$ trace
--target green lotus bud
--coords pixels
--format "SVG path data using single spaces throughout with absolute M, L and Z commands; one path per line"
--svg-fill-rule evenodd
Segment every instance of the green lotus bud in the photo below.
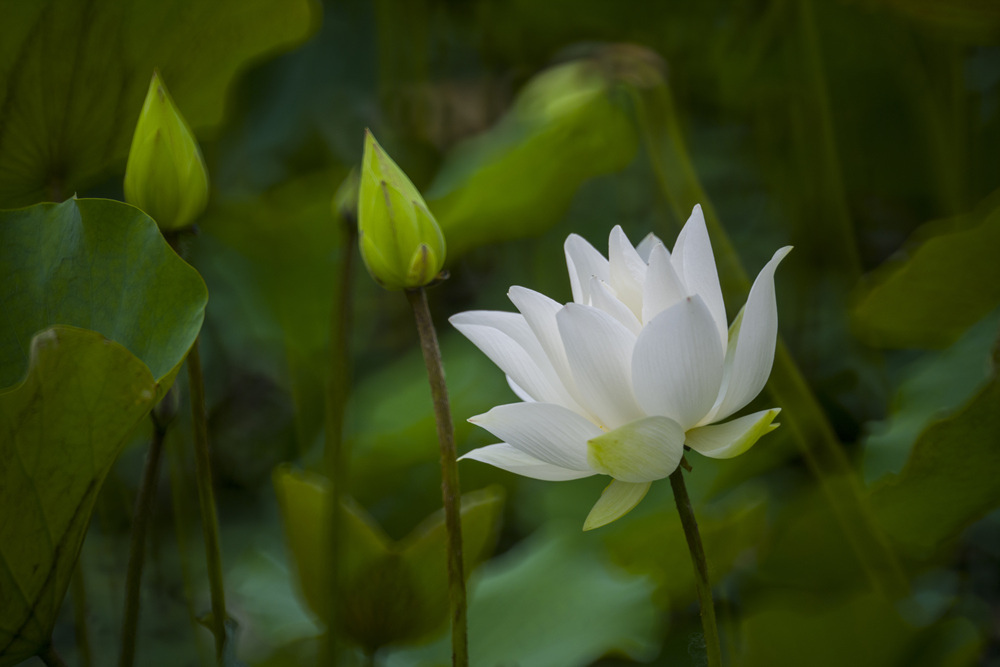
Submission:
M 190 226 L 206 207 L 208 196 L 208 182 L 207 171 L 194 135 L 170 96 L 158 72 L 154 72 L 132 140 L 125 174 L 124 191 L 126 201 L 140 208 L 156 221 L 162 231 L 171 231 Z
M 419 191 L 376 141 L 370 131 L 366 132 L 358 205 L 359 243 L 362 257 L 369 272 L 377 283 L 388 289 L 407 289 L 421 287 L 433 281 L 441 270 L 445 257 L 445 243 L 444 236 Z

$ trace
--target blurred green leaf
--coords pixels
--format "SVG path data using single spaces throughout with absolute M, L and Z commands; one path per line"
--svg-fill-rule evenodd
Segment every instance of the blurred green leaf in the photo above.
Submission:
M 904 621 L 889 602 L 873 594 L 861 594 L 829 604 L 812 597 L 785 593 L 749 605 L 740 630 L 745 642 L 745 649 L 738 662 L 741 667 L 775 667 L 808 665 L 812 667 L 880 667 L 897 664 L 911 664 L 903 660 L 908 644 L 916 630 Z
M 22 379 L 32 335 L 53 324 L 64 324 L 95 331 L 124 346 L 150 368 L 161 396 L 170 385 L 201 327 L 208 295 L 200 276 L 171 250 L 153 221 L 138 209 L 115 201 L 94 199 L 71 199 L 61 204 L 42 204 L 23 209 L 0 211 L 0 275 L 4 279 L 3 317 L 0 321 L 0 388 Z
M 864 440 L 864 471 L 866 480 L 872 482 L 887 473 L 900 473 L 918 436 L 930 423 L 948 416 L 967 402 L 991 377 L 991 349 L 1000 327 L 1000 310 L 975 325 L 950 347 L 941 351 L 929 351 L 921 358 L 908 366 L 893 398 L 888 417 L 882 421 L 869 423 L 867 436 Z
M 569 667 L 589 665 L 602 656 L 613 652 L 638 660 L 648 660 L 656 651 L 655 639 L 659 618 L 651 599 L 652 587 L 644 578 L 629 577 L 609 565 L 595 551 L 594 544 L 581 535 L 578 524 L 562 526 L 566 533 L 552 528 L 550 523 L 550 528 L 485 566 L 471 593 L 469 613 L 469 640 L 472 665 L 517 665 L 521 667 Z M 387 667 L 448 664 L 449 645 L 447 637 L 425 648 L 396 652 L 389 656 Z
M 373 652 L 384 645 L 416 642 L 441 629 L 448 618 L 448 588 L 444 546 L 446 538 L 443 511 L 436 512 L 401 542 L 393 542 L 360 506 L 349 504 L 343 507 L 345 539 L 342 610 L 343 617 L 337 629 L 357 645 Z M 287 541 L 297 566 L 301 588 L 313 612 L 323 619 L 330 608 L 326 596 L 330 586 L 328 526 L 329 486 L 325 478 L 282 468 L 275 473 L 275 480 Z M 502 489 L 492 487 L 462 496 L 463 544 L 466 576 L 491 553 L 495 543 L 503 500 Z
M 1000 244 L 1000 192 L 987 199 L 974 214 L 927 225 L 915 234 L 915 248 L 902 260 L 889 262 L 877 271 L 870 286 L 862 291 L 852 315 L 860 335 L 873 344 L 883 347 L 942 347 L 952 342 L 968 328 L 1000 304 L 1000 263 L 996 259 Z
M 156 402 L 156 382 L 146 366 L 121 345 L 95 332 L 57 325 L 40 332 L 31 339 L 28 374 L 24 382 L 0 393 L 0 498 L 3 513 L 0 530 L 0 666 L 15 665 L 47 645 L 88 526 L 96 497 L 108 472 L 130 434 Z
M 475 246 L 539 234 L 556 223 L 565 213 L 579 186 L 588 179 L 624 168 L 631 161 L 638 147 L 624 96 L 618 94 L 614 73 L 601 68 L 607 65 L 595 59 L 568 63 L 546 70 L 527 83 L 509 114 L 493 129 L 455 149 L 426 193 L 428 204 L 444 231 L 450 259 Z
M 337 286 L 337 266 L 344 250 L 339 222 L 331 212 L 331 200 L 344 175 L 343 168 L 302 175 L 256 196 L 215 202 L 198 223 L 203 233 L 192 249 L 191 262 L 201 270 L 213 296 L 213 308 L 209 310 L 206 328 L 220 333 L 221 358 L 240 358 L 240 371 L 252 370 L 279 382 L 294 397 L 301 445 L 310 442 L 322 423 L 323 395 L 332 303 Z
M 951 417 L 934 423 L 920 435 L 902 472 L 874 490 L 872 497 L 873 507 L 887 533 L 898 543 L 919 557 L 939 549 L 944 542 L 1000 504 L 1000 487 L 997 483 L 996 471 L 1000 469 L 1000 410 L 1000 379 L 996 373 L 1000 352 L 1000 346 L 994 349 L 992 377 L 990 383 L 976 394 L 962 410 Z
M 0 16 L 4 16 L 4 36 L 0 52 L 0 207 L 20 206 L 51 198 L 60 199 L 88 186 L 125 157 L 153 69 L 157 66 L 170 85 L 178 104 L 193 128 L 215 126 L 222 120 L 224 103 L 232 80 L 248 62 L 303 41 L 317 24 L 318 6 L 309 0 L 280 1 L 264 0 L 214 2 L 138 0 L 101 0 L 85 3 L 62 0 L 26 3 L 15 0 L 0 1 Z

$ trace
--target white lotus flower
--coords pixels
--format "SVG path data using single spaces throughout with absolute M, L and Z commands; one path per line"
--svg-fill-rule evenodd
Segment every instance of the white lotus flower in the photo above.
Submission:
M 744 308 L 729 327 L 717 271 L 701 207 L 697 205 L 678 237 L 672 253 L 652 233 L 634 248 L 618 225 L 610 233 L 608 260 L 579 235 L 571 234 L 564 243 L 574 302 L 562 305 L 537 292 L 515 285 L 507 295 L 520 312 L 470 311 L 454 315 L 449 321 L 506 373 L 511 388 L 523 402 L 501 405 L 469 420 L 504 441 L 468 452 L 465 456 L 528 477 L 559 482 L 603 473 L 613 478 L 585 521 L 584 530 L 603 526 L 630 511 L 645 495 L 653 481 L 669 476 L 678 466 L 686 446 L 710 458 L 730 458 L 742 453 L 773 428 L 777 407 L 719 423 L 748 404 L 763 389 L 772 367 L 778 329 L 773 273 L 791 246 L 778 250 L 757 276 Z

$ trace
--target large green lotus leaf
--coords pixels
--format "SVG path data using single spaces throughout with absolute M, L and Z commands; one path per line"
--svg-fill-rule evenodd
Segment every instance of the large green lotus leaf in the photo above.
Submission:
M 910 347 L 933 348 L 948 345 L 1000 303 L 1000 264 L 997 260 L 997 250 L 1000 246 L 1000 192 L 990 197 L 971 215 L 928 225 L 916 234 L 916 246 L 903 261 L 889 263 L 877 272 L 872 284 L 860 297 L 853 314 L 859 334 L 872 343 L 884 347 Z
M 36 653 L 50 641 L 52 628 L 71 577 L 101 483 L 131 433 L 156 402 L 156 383 L 148 368 L 125 348 L 95 332 L 57 325 L 31 338 L 29 370 L 23 383 L 0 392 L 0 602 L 0 667 L 14 665 Z
M 627 107 L 612 76 L 596 61 L 580 61 L 559 66 L 543 72 L 525 86 L 511 112 L 492 130 L 462 146 L 449 156 L 425 197 L 446 236 L 450 260 L 473 246 L 539 234 L 556 223 L 565 213 L 581 184 L 588 179 L 625 168 L 637 151 L 637 140 Z
M 33 334 L 56 323 L 95 331 L 122 345 L 149 367 L 162 395 L 169 386 L 200 329 L 208 294 L 199 275 L 170 249 L 153 221 L 139 209 L 117 201 L 95 199 L 68 200 L 61 204 L 41 204 L 18 210 L 0 211 L 0 276 L 4 277 L 0 289 L 0 388 L 12 385 L 23 377 Z
M 204 2 L 197 0 L 98 0 L 93 2 L 0 0 L 4 37 L 0 44 L 0 207 L 24 206 L 51 197 L 65 197 L 86 187 L 126 155 L 153 69 L 158 67 L 189 123 L 196 128 L 217 125 L 222 119 L 225 99 L 236 73 L 250 61 L 303 41 L 312 31 L 318 11 L 312 0 L 231 0 Z
M 447 577 L 444 558 L 443 512 L 437 512 L 402 541 L 392 542 L 360 505 L 344 504 L 343 616 L 338 624 L 339 631 L 357 645 L 373 651 L 385 645 L 419 641 L 442 627 L 447 618 Z M 322 476 L 280 468 L 274 478 L 286 536 L 306 602 L 319 619 L 327 618 L 330 608 L 327 595 L 331 585 L 328 549 L 329 503 L 329 483 Z M 462 501 L 463 545 L 465 549 L 466 575 L 493 551 L 503 499 L 502 493 L 493 487 L 464 495 Z
M 1000 485 L 996 481 L 1000 466 L 1000 382 L 995 368 L 1000 358 L 1000 347 L 994 351 L 994 372 L 990 383 L 980 391 L 957 414 L 933 424 L 920 435 L 903 470 L 872 493 L 872 505 L 888 535 L 918 557 L 931 553 L 959 531 L 1000 505 Z

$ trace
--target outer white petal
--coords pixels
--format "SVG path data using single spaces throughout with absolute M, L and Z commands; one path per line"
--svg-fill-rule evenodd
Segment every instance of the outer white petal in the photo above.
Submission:
M 573 408 L 576 404 L 565 388 L 524 318 L 518 314 L 493 311 L 469 311 L 454 315 L 449 320 L 457 329 L 478 347 L 526 393 L 538 401 L 560 403 Z
M 726 377 L 719 399 L 711 414 L 711 421 L 723 419 L 740 409 L 756 397 L 766 383 L 772 367 L 778 327 L 776 299 L 774 285 L 774 273 L 779 263 L 791 249 L 790 245 L 778 250 L 757 276 L 751 290 L 732 344 L 735 348 L 727 354 Z
M 633 509 L 642 499 L 646 494 L 651 484 L 650 482 L 634 483 L 612 480 L 592 509 L 584 523 L 583 530 L 591 530 L 605 525 L 619 518 Z
M 646 263 L 635 250 L 620 226 L 615 226 L 610 234 L 609 243 L 609 269 L 610 279 L 609 283 L 613 288 L 619 300 L 627 306 L 637 318 L 641 316 L 642 310 L 643 284 L 645 280 L 647 267 Z
M 547 463 L 572 470 L 591 471 L 587 461 L 587 441 L 601 434 L 600 428 L 582 416 L 562 406 L 548 403 L 515 403 L 495 407 L 486 413 L 470 418 L 469 421 L 487 430 L 497 437 L 521 451 Z
M 472 450 L 458 460 L 466 459 L 480 461 L 522 476 L 549 481 L 563 481 L 583 478 L 595 474 L 591 471 L 579 471 L 562 468 L 539 460 L 505 443 L 500 443 Z
M 657 244 L 662 244 L 662 241 L 654 234 L 650 231 L 635 248 L 640 257 L 648 264 L 650 260 L 650 254 L 653 248 Z
M 590 468 L 598 472 L 607 474 L 618 480 L 635 483 L 655 481 L 666 477 L 675 471 L 684 453 L 685 432 L 677 422 L 666 417 L 653 416 L 641 419 L 600 435 L 589 440 L 587 458 Z
M 608 260 L 588 242 L 577 234 L 570 234 L 564 244 L 564 248 L 574 302 L 584 304 L 589 304 L 589 291 L 590 279 L 595 276 L 606 282 L 610 281 Z
M 632 361 L 632 377 L 636 399 L 646 414 L 667 416 L 675 420 L 685 429 L 697 424 L 713 408 L 723 377 L 724 352 L 715 331 L 713 318 L 700 296 L 689 297 L 660 314 L 645 326 L 636 343 Z
M 556 320 L 556 315 L 564 306 L 541 293 L 519 286 L 512 286 L 508 292 L 508 296 L 524 317 L 553 367 L 562 384 L 578 405 L 580 401 L 575 385 Z M 580 413 L 586 412 L 580 407 Z M 575 406 L 567 405 L 575 410 Z
M 649 265 L 643 287 L 643 299 L 642 322 L 647 323 L 657 315 L 678 302 L 688 295 L 682 282 L 677 275 L 673 267 L 669 253 L 661 242 L 650 249 L 649 260 Z
M 708 457 L 720 459 L 732 458 L 747 451 L 759 438 L 778 427 L 773 420 L 781 410 L 776 408 L 747 415 L 723 424 L 713 424 L 692 429 L 687 432 L 686 445 Z
M 609 430 L 644 416 L 633 395 L 631 377 L 631 360 L 636 337 L 622 324 L 606 313 L 596 308 L 573 303 L 566 306 L 557 314 L 557 321 L 578 392 L 585 407 Z
M 643 327 L 631 309 L 617 298 L 612 292 L 610 287 L 598 279 L 593 277 L 590 289 L 591 305 L 611 315 L 629 329 L 633 334 L 638 335 Z
M 705 221 L 700 205 L 695 205 L 691 215 L 679 234 L 671 256 L 674 269 L 686 287 L 687 295 L 698 294 L 703 298 L 713 317 L 720 340 L 725 347 L 727 338 L 728 323 L 716 265 Z

